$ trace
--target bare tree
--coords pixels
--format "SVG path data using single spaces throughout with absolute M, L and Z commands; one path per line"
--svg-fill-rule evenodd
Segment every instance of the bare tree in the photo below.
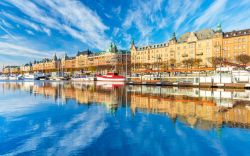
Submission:
M 195 66 L 196 64 L 199 69 L 201 62 L 202 64 L 202 59 L 198 58 L 199 59 L 195 59 L 194 64 L 195 62 Z
M 225 58 L 221 57 L 211 57 L 207 59 L 209 60 L 208 61 L 212 64 L 212 67 L 216 68 L 220 65 L 225 64 L 223 63 L 227 60 Z
M 195 59 L 191 58 L 187 59 L 186 59 L 181 62 L 186 66 L 187 70 L 190 66 L 191 69 L 195 64 Z
M 188 59 L 183 60 L 182 62 L 187 69 L 188 69 L 189 65 L 189 63 Z
M 242 55 L 238 55 L 236 58 L 237 62 L 238 62 L 244 65 L 245 68 L 246 66 L 250 61 L 250 56 L 245 54 L 240 54 Z

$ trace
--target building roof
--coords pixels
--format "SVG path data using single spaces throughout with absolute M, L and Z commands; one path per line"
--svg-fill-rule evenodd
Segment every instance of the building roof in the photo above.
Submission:
M 205 29 L 195 32 L 195 34 L 199 41 L 200 40 L 209 39 L 213 37 L 214 35 L 214 30 L 210 29 Z
M 4 69 L 9 68 L 20 68 L 20 66 L 5 66 Z
M 215 30 L 209 29 L 202 29 L 202 30 L 194 32 L 194 33 L 198 40 L 200 40 L 209 39 L 213 37 L 215 32 L 213 31 Z M 188 32 L 184 34 L 179 37 L 178 42 L 179 43 L 187 42 L 188 39 L 190 34 L 192 33 L 190 32 Z
M 77 56 L 84 55 L 89 55 L 93 53 L 88 49 L 84 51 L 81 51 L 83 52 L 78 51 Z
M 250 35 L 250 29 L 243 29 L 245 30 L 241 30 L 235 31 L 236 30 L 229 32 L 227 32 L 223 33 L 223 37 L 225 38 L 236 37 L 241 36 Z

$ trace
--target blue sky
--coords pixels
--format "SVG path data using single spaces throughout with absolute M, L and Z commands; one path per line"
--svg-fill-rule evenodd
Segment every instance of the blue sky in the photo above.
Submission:
M 19 65 L 36 59 L 38 60 L 52 55 L 55 53 L 61 56 L 66 52 L 71 56 L 75 55 L 78 50 L 84 50 L 88 48 L 94 51 L 106 50 L 111 41 L 116 43 L 120 49 L 128 49 L 132 38 L 134 38 L 136 45 L 144 45 L 165 42 L 169 39 L 173 32 L 176 32 L 177 36 L 190 31 L 194 31 L 206 28 L 216 28 L 216 25 L 221 22 L 223 30 L 227 31 L 250 28 L 250 0 L 240 0 L 238 1 L 230 0 L 136 0 L 0 0 L 0 65 Z

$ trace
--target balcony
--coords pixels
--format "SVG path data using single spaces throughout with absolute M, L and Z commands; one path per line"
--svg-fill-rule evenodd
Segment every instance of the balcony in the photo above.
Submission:
M 182 57 L 188 57 L 188 54 L 182 54 Z
M 203 55 L 203 52 L 197 52 L 196 55 L 199 56 Z

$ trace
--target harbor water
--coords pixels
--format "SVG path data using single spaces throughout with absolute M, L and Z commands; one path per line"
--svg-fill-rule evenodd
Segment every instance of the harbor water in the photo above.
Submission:
M 69 82 L 33 81 L 28 82 L 20 81 L 6 82 L 2 81 L 0 84 L 0 155 L 120 155 L 199 155 L 249 155 L 250 151 L 250 90 L 237 90 L 188 88 L 145 86 L 134 86 L 126 85 L 120 82 L 115 83 L 93 82 Z

